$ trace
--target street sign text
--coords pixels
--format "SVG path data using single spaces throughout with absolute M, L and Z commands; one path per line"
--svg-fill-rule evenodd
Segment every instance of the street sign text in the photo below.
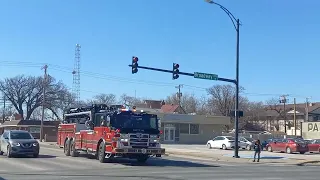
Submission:
M 218 75 L 216 74 L 211 74 L 198 72 L 194 72 L 194 78 L 202 79 L 213 80 L 218 80 Z

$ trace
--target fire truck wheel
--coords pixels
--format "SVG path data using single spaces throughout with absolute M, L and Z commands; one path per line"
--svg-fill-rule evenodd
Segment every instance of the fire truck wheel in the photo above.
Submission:
M 70 146 L 70 153 L 72 157 L 77 157 L 78 155 L 78 153 L 75 146 L 75 142 L 76 141 L 72 140 Z
M 148 160 L 149 156 L 147 155 L 140 155 L 142 156 L 138 156 L 137 161 L 140 163 L 144 163 Z
M 112 157 L 112 155 L 110 154 L 106 154 L 105 151 L 105 145 L 102 141 L 102 143 L 100 143 L 98 153 L 98 158 L 99 162 L 103 163 L 111 161 Z
M 98 153 L 98 159 L 100 163 L 105 163 L 106 160 L 105 155 L 105 146 L 103 142 L 101 144 L 100 142 Z
M 64 146 L 64 153 L 66 156 L 70 156 L 70 140 L 69 139 L 65 141 Z

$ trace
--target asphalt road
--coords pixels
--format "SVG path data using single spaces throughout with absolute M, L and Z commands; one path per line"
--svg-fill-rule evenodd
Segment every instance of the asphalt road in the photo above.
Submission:
M 267 180 L 319 180 L 319 167 L 302 167 L 294 166 L 266 165 L 262 163 L 234 164 L 230 163 L 210 162 L 200 162 L 196 160 L 176 158 L 172 157 L 165 157 L 161 159 L 150 159 L 145 166 L 137 163 L 133 160 L 117 160 L 117 163 L 108 163 L 102 164 L 95 160 L 82 157 L 73 158 L 64 156 L 61 149 L 42 147 L 40 158 L 11 158 L 9 159 L 4 156 L 0 156 L 0 180 L 57 180 L 69 179 L 84 180 L 106 180 L 104 179 L 113 180 L 166 180 L 193 180 L 197 179 L 206 180 L 218 179 L 225 180 L 231 180 L 235 179 L 240 180 L 260 179 Z

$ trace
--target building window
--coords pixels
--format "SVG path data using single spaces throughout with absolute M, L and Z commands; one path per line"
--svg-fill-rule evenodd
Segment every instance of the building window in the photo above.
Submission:
M 180 133 L 183 134 L 189 134 L 189 124 L 180 124 Z
M 194 135 L 199 134 L 199 124 L 180 124 L 180 133 L 183 134 L 192 134 Z
M 199 134 L 199 124 L 190 124 L 190 134 Z

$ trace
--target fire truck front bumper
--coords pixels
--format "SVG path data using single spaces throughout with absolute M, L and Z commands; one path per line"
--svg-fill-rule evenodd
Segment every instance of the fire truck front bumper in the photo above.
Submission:
M 150 149 L 143 148 L 139 149 L 141 148 L 117 148 L 113 150 L 116 152 L 114 153 L 121 154 L 140 154 L 155 155 L 159 156 L 160 155 L 164 155 L 165 153 L 165 149 L 163 148 L 148 148 Z

